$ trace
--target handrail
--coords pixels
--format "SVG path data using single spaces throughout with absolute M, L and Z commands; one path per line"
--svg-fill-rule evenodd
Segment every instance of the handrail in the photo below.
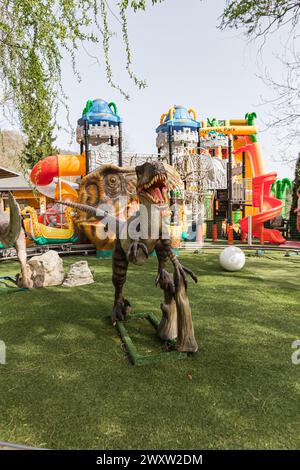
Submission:
M 191 114 L 192 112 L 194 120 L 197 121 L 197 114 L 195 109 L 193 108 L 189 108 L 188 111 L 189 114 Z
M 164 120 L 166 117 L 168 113 L 163 113 L 161 116 L 160 121 L 160 125 L 163 124 Z
M 173 108 L 172 106 L 169 111 L 170 119 L 172 121 L 173 121 L 173 117 L 175 110 L 174 106 Z

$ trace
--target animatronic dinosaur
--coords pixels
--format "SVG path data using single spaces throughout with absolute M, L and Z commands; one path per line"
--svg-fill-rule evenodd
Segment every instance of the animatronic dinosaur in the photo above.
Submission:
M 136 173 L 134 167 L 120 167 L 110 164 L 100 166 L 100 167 L 83 178 L 80 185 L 78 201 L 79 203 L 96 207 L 100 205 L 107 204 L 108 212 L 113 212 L 116 217 L 120 219 L 127 220 L 136 210 L 138 199 L 136 188 Z M 86 211 L 77 210 L 76 225 L 83 230 L 88 239 L 93 243 L 99 252 L 109 252 L 113 249 L 116 235 L 114 230 L 104 232 L 105 226 L 98 220 L 94 216 L 92 212 L 86 213 Z M 183 185 L 178 173 L 168 164 L 168 180 L 170 185 L 176 188 Z M 178 205 L 178 213 L 180 210 L 180 205 Z
M 17 255 L 21 265 L 21 275 L 18 280 L 19 285 L 23 287 L 31 287 L 31 282 L 28 275 L 26 261 L 27 263 L 26 249 L 25 234 L 22 225 L 22 221 L 18 204 L 17 203 L 11 193 L 9 193 L 8 198 L 10 212 L 8 213 L 0 211 L 0 243 L 6 247 L 16 246 Z
M 196 352 L 198 348 L 194 335 L 190 305 L 186 292 L 187 288 L 186 273 L 197 283 L 197 277 L 191 270 L 181 265 L 172 250 L 164 219 L 168 205 L 169 192 L 174 188 L 174 182 L 180 181 L 179 175 L 170 165 L 157 162 L 147 162 L 135 168 L 136 174 L 136 192 L 139 202 L 139 212 L 126 221 L 120 220 L 100 207 L 94 207 L 88 204 L 81 204 L 66 202 L 61 203 L 78 209 L 79 213 L 88 213 L 90 222 L 92 217 L 102 220 L 103 225 L 110 225 L 110 222 L 117 222 L 116 229 L 117 235 L 114 248 L 112 266 L 112 279 L 115 290 L 115 299 L 112 314 L 113 325 L 118 320 L 123 320 L 131 310 L 131 306 L 128 300 L 123 297 L 123 288 L 126 278 L 129 262 L 139 265 L 143 264 L 151 252 L 155 250 L 158 260 L 158 273 L 156 281 L 164 291 L 165 303 L 161 305 L 163 317 L 157 333 L 163 340 L 171 340 L 177 338 L 177 350 L 187 352 Z M 115 179 L 118 172 L 126 174 L 126 169 L 106 165 L 107 178 L 110 174 Z M 174 266 L 174 277 L 165 270 L 168 258 Z M 96 171 L 93 176 L 89 175 L 85 178 L 94 178 Z M 127 173 L 132 173 L 132 169 L 128 169 Z

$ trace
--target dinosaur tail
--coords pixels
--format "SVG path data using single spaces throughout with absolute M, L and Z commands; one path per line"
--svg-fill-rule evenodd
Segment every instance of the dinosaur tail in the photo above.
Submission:
M 92 215 L 97 219 L 102 221 L 103 219 L 107 223 L 111 223 L 111 227 L 118 235 L 122 228 L 126 226 L 126 222 L 118 219 L 116 216 L 110 213 L 99 208 L 94 207 L 86 204 L 82 204 L 69 201 L 56 200 L 57 203 L 76 209 Z
M 22 219 L 21 219 L 19 206 L 11 193 L 9 193 L 8 198 L 10 212 L 10 216 L 9 223 L 6 229 L 1 235 L 1 240 L 5 246 L 13 246 L 18 237 L 19 237 L 22 226 Z
M 99 210 L 97 213 L 97 208 L 94 207 L 89 205 L 77 203 L 69 201 L 66 201 L 56 200 L 56 203 L 58 203 L 84 212 L 92 214 L 96 216 L 98 215 L 104 217 L 105 214 L 104 211 L 99 212 Z

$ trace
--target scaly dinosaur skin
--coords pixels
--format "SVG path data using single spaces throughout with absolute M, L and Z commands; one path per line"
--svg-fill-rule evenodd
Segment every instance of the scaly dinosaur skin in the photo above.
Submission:
M 194 337 L 190 309 L 186 293 L 187 286 L 186 273 L 197 283 L 197 277 L 191 270 L 183 266 L 172 251 L 170 238 L 165 238 L 163 229 L 162 216 L 155 219 L 158 224 L 157 237 L 153 238 L 149 235 L 152 221 L 150 211 L 154 208 L 161 213 L 167 206 L 170 187 L 168 183 L 168 174 L 162 162 L 147 162 L 142 165 L 136 167 L 137 183 L 137 192 L 139 203 L 147 209 L 146 214 L 147 220 L 140 214 L 141 236 L 133 240 L 127 232 L 127 237 L 117 237 L 113 254 L 112 269 L 113 273 L 112 279 L 115 290 L 115 296 L 112 314 L 112 320 L 114 324 L 118 320 L 124 320 L 131 309 L 130 302 L 123 297 L 123 289 L 125 282 L 129 262 L 140 265 L 146 260 L 151 252 L 155 250 L 158 261 L 158 271 L 156 282 L 165 292 L 165 300 L 171 304 L 171 310 L 181 309 L 182 316 L 186 315 L 184 311 L 187 307 L 190 322 L 188 329 L 188 342 L 183 341 L 180 351 L 197 351 L 198 347 Z M 161 335 L 164 339 L 173 339 L 175 335 L 174 328 L 174 319 L 169 318 L 169 326 L 164 325 Z M 166 265 L 169 258 L 174 268 L 174 283 L 172 277 L 166 270 Z M 161 307 L 164 315 L 168 305 L 163 303 Z M 176 298 L 176 308 L 172 303 L 172 297 Z M 142 233 L 147 223 L 146 233 Z M 130 219 L 126 228 L 130 227 Z
M 191 312 L 187 295 L 186 272 L 197 283 L 197 277 L 191 270 L 181 265 L 171 248 L 171 242 L 163 218 L 169 210 L 168 193 L 182 183 L 180 177 L 173 167 L 161 162 L 147 162 L 142 165 L 136 167 L 134 173 L 132 168 L 121 168 L 111 165 L 105 165 L 98 170 L 85 177 L 80 190 L 80 203 L 58 201 L 61 203 L 77 209 L 78 216 L 77 223 L 87 223 L 90 228 L 96 231 L 97 224 L 103 228 L 105 224 L 100 222 L 106 215 L 100 203 L 111 202 L 117 216 L 109 215 L 112 219 L 117 220 L 117 234 L 115 238 L 112 263 L 112 280 L 115 290 L 115 295 L 112 313 L 112 324 L 124 319 L 131 310 L 131 303 L 123 297 L 123 288 L 125 283 L 129 262 L 142 265 L 154 249 L 158 259 L 158 273 L 155 281 L 164 291 L 165 303 L 161 305 L 163 316 L 158 332 L 159 336 L 165 340 L 177 338 L 177 350 L 187 352 L 196 352 L 198 348 L 194 335 Z M 118 216 L 119 203 L 117 195 L 128 195 L 128 208 L 133 200 L 139 202 L 139 213 L 128 218 L 127 214 L 123 212 L 123 223 Z M 140 230 L 133 240 L 130 228 L 132 224 L 140 225 Z M 174 267 L 174 277 L 166 271 L 166 264 L 169 259 Z M 154 210 L 156 217 L 150 217 Z M 128 194 L 128 186 L 130 182 L 130 194 Z
M 110 212 L 122 220 L 128 220 L 132 212 L 135 212 L 138 202 L 137 190 L 136 189 L 137 181 L 136 172 L 134 167 L 120 167 L 110 164 L 105 164 L 100 167 L 83 178 L 80 184 L 78 203 L 95 207 L 96 208 L 100 205 L 107 204 L 110 208 Z M 104 227 L 101 221 L 97 220 L 93 213 L 77 209 L 76 225 L 82 229 L 89 240 L 95 245 L 97 250 L 112 250 L 115 242 L 115 232 L 108 232 L 103 236 Z M 178 188 L 183 185 L 178 173 L 172 166 L 164 163 L 168 176 L 168 181 L 171 186 Z M 120 206 L 120 201 L 123 197 L 127 204 L 123 207 Z
M 136 176 L 134 167 L 123 168 L 110 164 L 106 164 L 85 176 L 82 180 L 80 185 L 78 203 L 95 207 L 101 204 L 106 204 L 111 207 L 111 212 L 118 217 L 119 217 L 127 220 L 130 206 L 137 203 L 136 188 Z M 103 236 L 104 225 L 91 214 L 81 210 L 77 210 L 76 225 L 82 229 L 89 240 L 95 245 L 97 250 L 112 250 L 115 242 L 115 233 L 107 233 Z M 120 200 L 123 196 L 127 203 L 126 207 L 120 208 Z
M 18 281 L 19 285 L 23 287 L 31 287 L 31 281 L 28 275 L 26 261 L 27 263 L 26 247 L 25 234 L 22 225 L 19 207 L 11 193 L 9 193 L 9 203 L 10 213 L 8 214 L 0 210 L 0 243 L 6 247 L 15 246 L 21 267 L 21 276 Z

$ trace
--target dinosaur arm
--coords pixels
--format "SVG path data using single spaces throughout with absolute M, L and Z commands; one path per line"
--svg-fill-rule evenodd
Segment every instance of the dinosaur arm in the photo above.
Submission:
M 128 260 L 126 255 L 123 250 L 119 239 L 116 239 L 115 245 L 113 253 L 112 264 L 112 281 L 115 289 L 115 293 L 114 304 L 112 315 L 112 321 L 114 325 L 118 320 L 123 320 L 130 311 L 131 309 L 130 303 L 127 300 L 123 298 L 123 287 L 125 283 L 128 267 Z
M 173 278 L 171 274 L 166 271 L 166 267 L 168 259 L 168 255 L 163 243 L 160 239 L 156 245 L 155 249 L 158 261 L 158 271 L 157 276 L 155 280 L 155 284 L 157 287 L 158 283 L 162 289 L 169 295 L 173 296 L 175 292 L 175 288 Z
M 161 242 L 165 251 L 166 256 L 169 258 L 174 267 L 176 273 L 175 282 L 176 283 L 178 284 L 180 278 L 183 278 L 184 283 L 186 288 L 187 288 L 187 282 L 186 278 L 185 273 L 189 274 L 196 283 L 197 281 L 197 277 L 193 271 L 188 268 L 185 267 L 181 264 L 176 256 L 173 251 L 171 245 L 171 240 L 169 239 L 162 239 Z

